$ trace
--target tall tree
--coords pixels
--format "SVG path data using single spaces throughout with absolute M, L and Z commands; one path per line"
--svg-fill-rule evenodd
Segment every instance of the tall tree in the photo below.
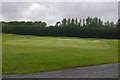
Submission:
M 75 24 L 78 25 L 78 21 L 76 17 L 75 22 Z
M 74 18 L 72 18 L 71 23 L 72 27 L 73 26 L 75 25 L 74 20 Z
M 71 21 L 69 17 L 67 23 L 69 26 Z
M 86 18 L 86 26 L 89 26 L 90 22 L 90 17 Z
M 56 22 L 55 26 L 58 27 L 59 27 L 60 21 Z
M 98 27 L 102 27 L 103 25 L 103 23 L 99 17 L 98 22 Z
M 118 19 L 117 24 L 116 22 L 117 27 L 120 27 L 120 19 Z
M 115 27 L 115 26 L 114 22 L 110 22 L 110 27 Z
M 97 27 L 98 23 L 98 18 L 96 16 L 94 19 L 94 26 Z
M 83 19 L 83 28 L 85 25 L 85 19 Z
M 62 25 L 65 26 L 67 22 L 67 21 L 65 17 L 62 21 Z

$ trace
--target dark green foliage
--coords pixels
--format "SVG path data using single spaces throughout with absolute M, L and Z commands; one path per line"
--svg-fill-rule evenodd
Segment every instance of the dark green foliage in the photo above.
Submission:
M 116 39 L 120 38 L 118 37 L 118 33 L 120 24 L 120 19 L 116 24 L 113 22 L 108 22 L 110 21 L 104 22 L 100 19 L 96 17 L 92 18 L 89 17 L 85 19 L 79 19 L 75 18 L 77 19 L 71 18 L 73 19 L 68 18 L 64 18 L 61 22 L 56 22 L 55 26 L 47 26 L 47 23 L 39 21 L 32 22 L 28 21 L 30 22 L 23 22 L 25 21 L 19 22 L 15 21 L 9 22 L 2 22 L 2 32 L 5 33 L 9 33 L 25 35 L 29 35 L 46 36 L 64 36 L 75 37 L 92 38 L 107 38 Z
M 66 25 L 67 21 L 65 17 L 62 21 L 62 25 Z

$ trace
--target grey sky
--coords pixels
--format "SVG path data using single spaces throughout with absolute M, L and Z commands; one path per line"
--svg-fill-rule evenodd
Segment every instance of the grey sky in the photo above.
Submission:
M 2 5 L 2 17 L 0 14 L 0 19 L 3 20 L 7 21 L 14 20 L 30 20 L 34 21 L 38 20 L 47 22 L 49 24 L 53 24 L 58 21 L 61 21 L 63 17 L 70 18 L 85 18 L 89 16 L 91 17 L 95 17 L 96 16 L 100 18 L 105 21 L 112 21 L 116 22 L 118 17 L 118 3 L 116 2 L 35 2 L 37 3 L 29 2 L 3 2 Z

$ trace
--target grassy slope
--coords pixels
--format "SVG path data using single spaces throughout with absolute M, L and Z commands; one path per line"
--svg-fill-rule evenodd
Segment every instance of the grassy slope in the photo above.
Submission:
M 28 73 L 44 71 L 56 70 L 68 68 L 73 67 L 87 66 L 92 65 L 96 65 L 106 63 L 113 63 L 117 62 L 118 58 L 118 48 L 117 43 L 118 45 L 118 40 L 97 39 L 92 39 L 74 38 L 62 38 L 56 37 L 58 38 L 52 37 L 44 37 L 28 36 L 24 36 L 8 34 L 4 34 L 3 37 L 3 74 L 15 74 Z
M 2 34 L 0 34 L 0 74 L 2 74 Z

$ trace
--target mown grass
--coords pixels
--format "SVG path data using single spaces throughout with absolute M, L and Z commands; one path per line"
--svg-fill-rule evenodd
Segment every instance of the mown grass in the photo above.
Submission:
M 0 34 L 0 74 L 2 74 L 2 34 Z
M 18 74 L 29 73 L 38 72 L 55 70 L 59 70 L 68 68 L 72 68 L 86 66 L 102 64 L 109 63 L 114 63 L 118 62 L 118 40 L 104 39 L 79 38 L 75 38 L 59 37 L 45 37 L 31 36 L 27 36 L 8 34 L 3 34 L 3 45 L 2 43 L 3 49 L 3 74 Z

